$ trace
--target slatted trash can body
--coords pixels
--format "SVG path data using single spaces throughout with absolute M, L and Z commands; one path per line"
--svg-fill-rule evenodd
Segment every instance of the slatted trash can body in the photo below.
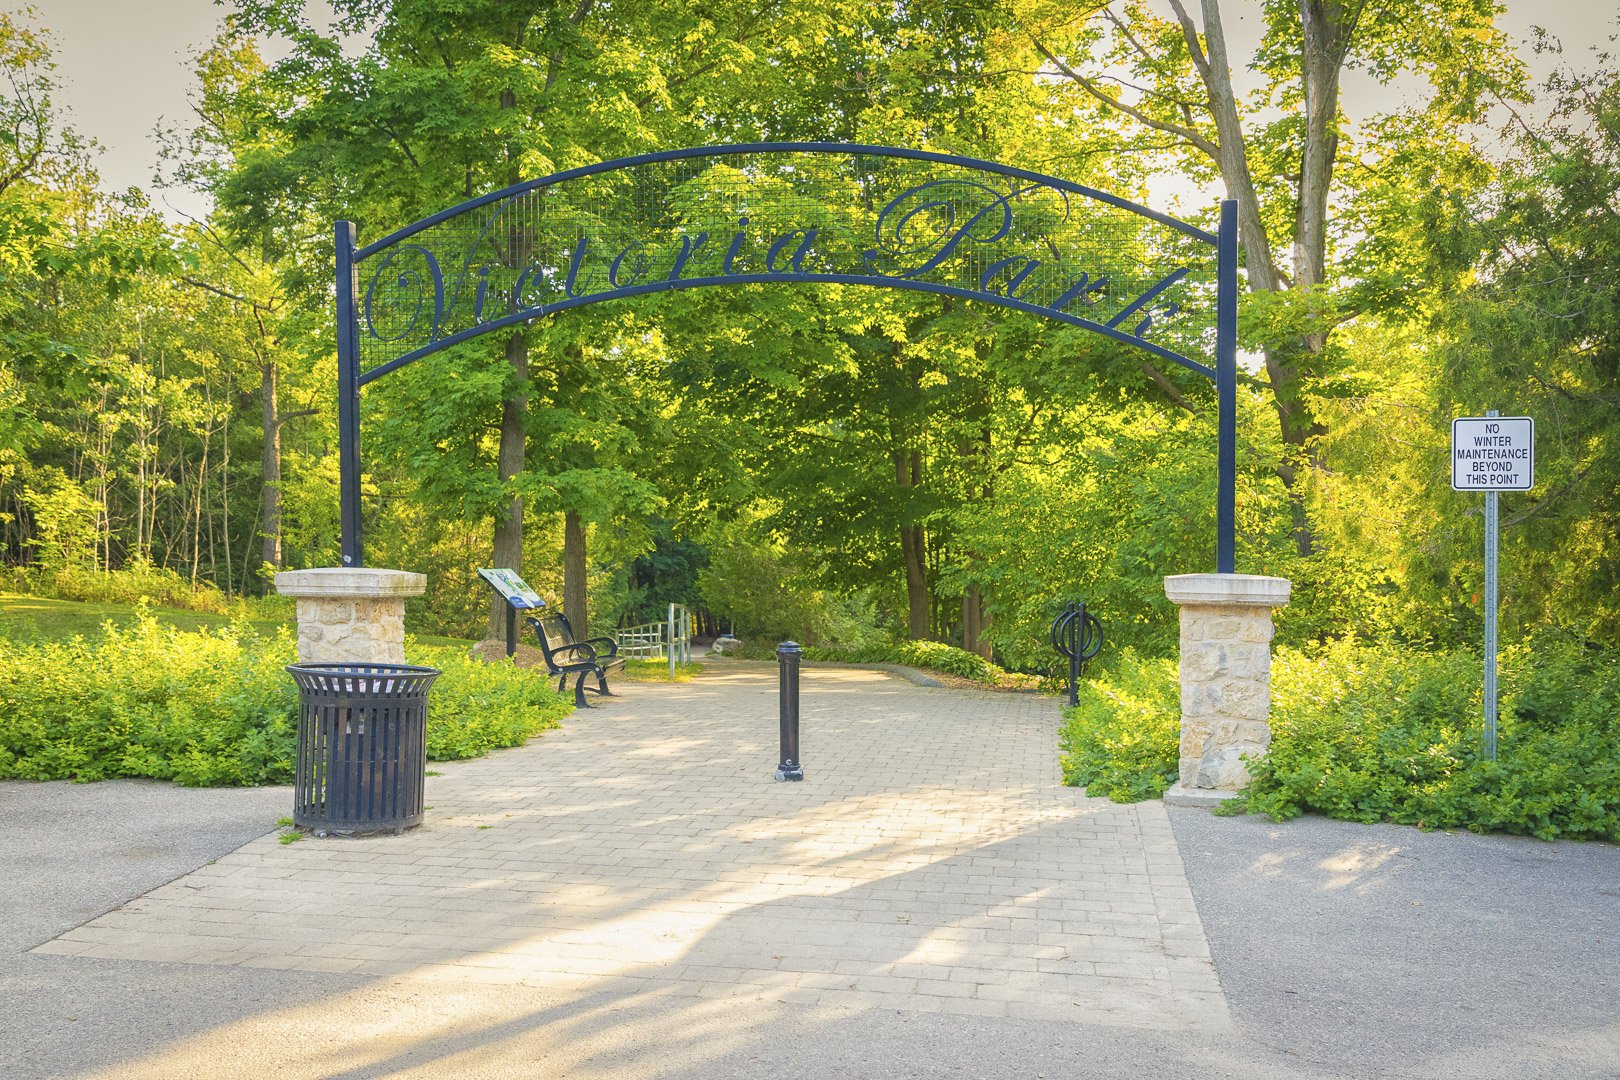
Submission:
M 423 821 L 425 772 L 425 729 L 429 691 L 440 670 L 415 665 L 305 663 L 286 666 L 300 688 L 300 714 L 297 738 L 294 821 L 298 825 L 339 833 L 400 832 Z

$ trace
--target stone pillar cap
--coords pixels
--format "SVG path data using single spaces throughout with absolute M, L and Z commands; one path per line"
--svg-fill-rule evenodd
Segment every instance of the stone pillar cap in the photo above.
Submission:
M 382 568 L 316 568 L 303 570 L 280 572 L 275 575 L 275 586 L 278 593 L 285 596 L 308 598 L 339 597 L 378 598 L 416 596 L 425 592 L 427 580 L 424 574 Z
M 1267 606 L 1273 608 L 1286 606 L 1290 600 L 1291 584 L 1289 579 L 1265 576 L 1229 574 L 1184 574 L 1165 578 L 1165 592 L 1168 599 L 1176 604 Z

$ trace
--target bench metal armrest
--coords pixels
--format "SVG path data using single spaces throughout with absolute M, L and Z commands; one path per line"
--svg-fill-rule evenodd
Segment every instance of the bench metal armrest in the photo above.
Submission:
M 616 639 L 609 637 L 599 637 L 586 640 L 585 646 L 593 648 L 593 655 L 599 656 L 616 657 L 618 645 Z M 599 643 L 605 644 L 609 647 L 605 655 L 593 647 Z
M 555 673 L 593 669 L 597 663 L 597 652 L 590 643 L 574 643 L 554 647 L 550 646 L 539 620 L 531 616 L 526 616 L 525 621 L 533 630 L 548 666 Z

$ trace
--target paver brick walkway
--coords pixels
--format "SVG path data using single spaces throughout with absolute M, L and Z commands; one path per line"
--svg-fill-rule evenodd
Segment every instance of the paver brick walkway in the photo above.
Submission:
M 919 688 L 878 672 L 806 670 L 803 685 L 805 783 L 775 784 L 776 682 L 773 670 L 735 665 L 681 686 L 623 684 L 622 698 L 569 718 L 562 730 L 480 760 L 434 766 L 427 825 L 401 837 L 310 839 L 284 846 L 271 834 L 38 947 L 36 953 L 494 983 L 565 990 L 781 1001 L 1224 1031 L 1230 1020 L 1162 804 L 1116 805 L 1061 786 L 1056 747 L 1058 712 L 1050 698 Z

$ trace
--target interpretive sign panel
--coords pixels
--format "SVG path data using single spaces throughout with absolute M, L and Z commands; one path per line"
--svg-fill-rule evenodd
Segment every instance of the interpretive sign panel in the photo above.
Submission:
M 1534 420 L 1529 417 L 1475 417 L 1454 419 L 1452 431 L 1452 488 L 1459 491 L 1528 491 L 1534 487 Z
M 546 606 L 544 601 L 511 569 L 499 568 L 485 568 L 479 570 L 480 576 L 508 601 L 513 608 L 530 609 Z

